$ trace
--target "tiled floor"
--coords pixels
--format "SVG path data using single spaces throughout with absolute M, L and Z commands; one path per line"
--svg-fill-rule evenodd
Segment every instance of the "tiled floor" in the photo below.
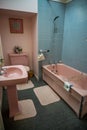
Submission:
M 34 103 L 37 113 L 38 114 L 34 117 L 29 118 L 27 119 L 15 121 L 11 118 L 11 120 L 8 116 L 8 112 L 9 113 L 7 97 L 6 90 L 2 90 L 4 91 L 3 97 L 2 112 L 3 118 L 5 129 L 6 130 L 87 130 L 87 117 L 86 117 L 82 120 L 78 119 L 78 118 L 74 112 L 71 109 L 63 100 L 61 100 L 57 102 L 44 106 L 41 105 L 33 90 L 36 87 L 38 87 L 46 84 L 41 80 L 42 81 L 37 81 L 35 77 L 34 77 L 31 79 L 34 84 L 34 88 L 29 89 L 20 91 L 18 91 L 18 96 L 19 100 L 27 99 L 31 99 Z

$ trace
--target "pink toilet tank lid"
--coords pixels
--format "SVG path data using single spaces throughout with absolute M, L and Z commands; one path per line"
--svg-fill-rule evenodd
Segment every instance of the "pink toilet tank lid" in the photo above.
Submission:
M 27 53 L 23 53 L 19 54 L 9 53 L 10 63 L 12 65 L 23 65 L 28 66 L 29 64 L 28 56 Z

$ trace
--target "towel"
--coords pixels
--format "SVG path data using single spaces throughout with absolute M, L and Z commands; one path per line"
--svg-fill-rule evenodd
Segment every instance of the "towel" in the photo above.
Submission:
M 38 55 L 38 61 L 42 61 L 45 60 L 45 57 L 43 53 L 42 53 Z
M 72 84 L 68 82 L 66 82 L 64 83 L 64 87 L 67 91 L 71 91 L 70 90 L 72 86 Z

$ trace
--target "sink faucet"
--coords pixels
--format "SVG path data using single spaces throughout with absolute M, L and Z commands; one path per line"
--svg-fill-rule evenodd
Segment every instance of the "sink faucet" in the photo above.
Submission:
M 0 74 L 1 76 L 4 72 L 4 69 L 2 68 L 4 61 L 4 59 L 2 58 L 0 58 Z

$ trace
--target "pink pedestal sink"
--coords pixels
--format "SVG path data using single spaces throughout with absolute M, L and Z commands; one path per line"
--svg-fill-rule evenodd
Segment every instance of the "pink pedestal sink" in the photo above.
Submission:
M 16 84 L 26 83 L 28 79 L 28 76 L 26 71 L 24 67 L 25 66 L 19 65 L 16 65 L 12 66 L 6 66 L 2 68 L 5 68 L 5 71 L 3 75 L 0 75 L 0 87 L 7 86 L 8 104 L 9 102 L 9 117 L 12 117 L 19 113 L 20 113 L 18 102 L 18 97 L 17 93 Z

